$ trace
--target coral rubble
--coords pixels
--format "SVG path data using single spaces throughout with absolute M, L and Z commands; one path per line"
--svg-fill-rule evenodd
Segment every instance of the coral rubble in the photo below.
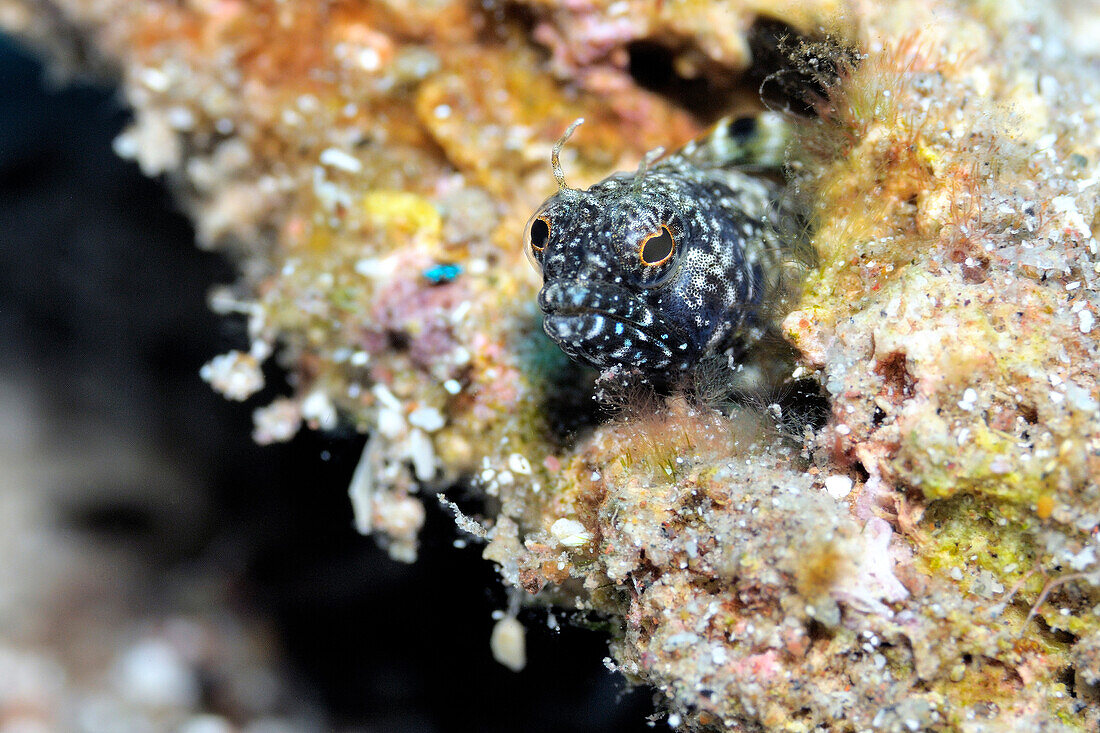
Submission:
M 460 526 L 483 539 L 505 582 L 528 595 L 609 618 L 615 669 L 662 692 L 673 726 L 745 729 L 1094 729 L 1100 719 L 1096 641 L 1100 628 L 1100 386 L 1097 382 L 1100 261 L 1093 232 L 1100 207 L 1100 48 L 1092 38 L 1100 8 L 952 2 L 839 3 L 665 2 L 399 2 L 0 0 L 0 23 L 73 63 L 78 50 L 119 73 L 136 121 L 116 146 L 151 175 L 167 174 L 192 212 L 201 245 L 229 250 L 240 261 L 241 281 L 211 296 L 216 310 L 248 316 L 250 344 L 211 361 L 203 376 L 228 397 L 245 400 L 264 384 L 260 364 L 274 355 L 292 374 L 293 393 L 256 410 L 256 439 L 267 443 L 346 422 L 371 435 L 350 490 L 361 530 L 379 533 L 397 559 L 414 559 L 424 491 L 468 480 L 485 500 L 482 519 L 458 515 Z M 702 112 L 641 86 L 630 68 L 640 49 L 662 48 L 682 84 L 709 79 L 729 97 L 710 101 L 720 111 L 752 97 L 735 83 L 753 68 L 751 29 L 761 13 L 795 33 L 838 40 L 855 51 L 829 58 L 831 44 L 787 42 L 793 65 L 809 68 L 808 107 L 789 159 L 791 191 L 810 211 L 819 264 L 781 329 L 800 359 L 796 375 L 818 380 L 829 400 L 828 421 L 778 430 L 769 410 L 713 407 L 695 398 L 645 399 L 597 428 L 577 430 L 576 413 L 590 411 L 591 376 L 570 366 L 538 328 L 535 275 L 523 260 L 520 236 L 526 217 L 554 186 L 547 164 L 551 142 L 578 115 L 589 120 L 563 154 L 573 183 L 589 183 L 700 132 Z

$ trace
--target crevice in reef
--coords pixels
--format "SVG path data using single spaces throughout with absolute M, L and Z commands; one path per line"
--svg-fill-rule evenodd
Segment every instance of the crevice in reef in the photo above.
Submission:
M 535 323 L 532 327 L 532 338 L 519 350 L 525 370 L 532 374 L 541 375 L 544 380 L 539 397 L 539 412 L 543 417 L 551 440 L 558 448 L 567 448 L 575 444 L 579 437 L 606 418 L 606 411 L 593 399 L 595 372 L 568 359 L 542 332 L 541 323 Z
M 826 97 L 828 86 L 836 80 L 841 60 L 854 62 L 854 54 L 834 39 L 801 34 L 791 26 L 775 20 L 761 19 L 754 23 L 746 36 L 752 61 L 748 69 L 740 72 L 713 61 L 697 49 L 677 39 L 648 38 L 634 41 L 627 45 L 629 72 L 638 86 L 664 96 L 708 124 L 737 108 L 759 108 L 762 102 L 766 106 L 808 116 L 816 115 L 814 101 Z
M 739 75 L 732 70 L 705 60 L 698 52 L 653 39 L 634 41 L 627 46 L 629 58 L 628 70 L 638 86 L 666 97 L 705 122 L 717 121 L 737 100 L 739 89 Z

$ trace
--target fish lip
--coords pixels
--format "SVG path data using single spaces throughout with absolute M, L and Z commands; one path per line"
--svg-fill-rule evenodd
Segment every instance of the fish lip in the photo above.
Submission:
M 667 341 L 651 338 L 637 325 L 589 310 L 570 314 L 549 313 L 544 317 L 543 330 L 573 359 L 602 370 L 618 365 L 665 369 L 676 363 L 678 356 Z M 606 324 L 598 334 L 590 335 L 585 333 L 597 319 L 606 321 L 620 340 L 617 344 L 607 344 Z M 626 357 L 617 351 L 633 350 L 633 357 Z
M 545 316 L 570 317 L 592 315 L 601 315 L 612 321 L 620 321 L 648 331 L 656 327 L 677 335 L 680 329 L 675 328 L 637 294 L 622 286 L 599 280 L 570 280 L 556 279 L 546 282 L 538 295 L 538 304 Z
M 694 351 L 687 346 L 692 343 L 683 330 L 667 320 L 665 316 L 638 296 L 622 286 L 597 280 L 555 280 L 546 283 L 539 294 L 538 303 L 544 314 L 543 329 L 572 358 L 602 369 L 613 366 L 622 360 L 614 352 L 620 348 L 633 349 L 637 355 L 648 354 L 649 366 L 664 369 L 673 367 L 682 369 Z M 607 341 L 609 329 L 621 340 L 618 344 Z M 590 331 L 597 319 L 607 322 L 597 331 Z

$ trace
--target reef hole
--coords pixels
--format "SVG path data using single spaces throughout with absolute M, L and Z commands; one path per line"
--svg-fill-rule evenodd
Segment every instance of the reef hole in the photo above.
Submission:
M 802 35 L 792 27 L 773 19 L 763 19 L 755 22 L 746 34 L 752 62 L 748 69 L 740 71 L 714 61 L 699 49 L 678 39 L 650 38 L 635 41 L 627 45 L 629 72 L 640 87 L 664 96 L 689 111 L 705 123 L 711 123 L 731 110 L 759 108 L 763 105 L 809 116 L 815 116 L 815 102 L 827 96 L 827 88 L 837 81 L 840 66 L 854 63 L 857 54 L 832 38 Z
M 735 104 L 740 81 L 738 73 L 705 58 L 700 52 L 686 46 L 673 45 L 656 40 L 640 40 L 627 45 L 629 72 L 639 86 L 668 98 L 705 122 L 714 122 Z
M 871 424 L 872 428 L 878 428 L 883 424 L 887 416 L 887 415 L 880 407 L 876 406 L 871 419 Z
M 594 398 L 596 371 L 571 361 L 545 334 L 539 321 L 533 321 L 528 336 L 516 343 L 515 347 L 525 373 L 535 376 L 538 387 L 538 413 L 544 416 L 549 438 L 557 448 L 570 448 L 579 437 L 606 418 L 605 412 Z
M 865 484 L 870 480 L 871 476 L 870 472 L 869 472 L 861 461 L 857 461 L 852 464 L 851 469 L 856 475 L 859 482 Z
M 827 424 L 831 412 L 830 401 L 822 385 L 813 379 L 802 379 L 785 386 L 778 404 L 782 407 L 781 428 L 786 433 L 800 436 L 807 427 L 815 433 Z
M 1066 693 L 1071 697 L 1077 698 L 1076 689 L 1076 675 L 1073 666 L 1067 666 L 1059 671 L 1055 676 L 1056 682 L 1063 684 L 1066 689 Z

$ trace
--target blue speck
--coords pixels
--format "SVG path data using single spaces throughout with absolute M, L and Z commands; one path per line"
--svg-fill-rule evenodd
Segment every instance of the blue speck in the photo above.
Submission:
M 430 282 L 435 285 L 451 282 L 458 277 L 462 270 L 461 265 L 448 263 L 446 264 L 438 264 L 431 267 L 423 272 L 423 276 Z

